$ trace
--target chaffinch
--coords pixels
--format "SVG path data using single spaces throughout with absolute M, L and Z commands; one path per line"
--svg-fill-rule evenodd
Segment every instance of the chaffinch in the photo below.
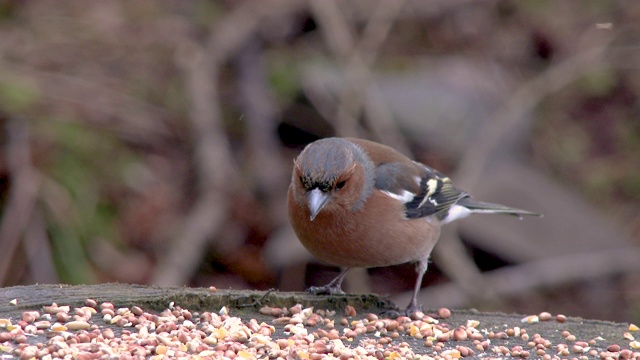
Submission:
M 472 200 L 467 193 L 454 187 L 450 179 L 434 169 L 412 160 L 390 147 L 366 140 L 350 138 L 327 138 L 310 143 L 294 161 L 292 179 L 288 192 L 288 213 L 293 228 L 300 241 L 315 257 L 327 263 L 343 267 L 343 271 L 327 285 L 322 287 L 313 287 L 307 290 L 315 294 L 331 294 L 342 293 L 341 284 L 349 269 L 355 267 L 379 267 L 417 261 L 417 277 L 412 298 L 405 312 L 410 315 L 418 311 L 417 298 L 430 254 L 439 237 L 441 225 L 467 216 L 473 213 L 487 213 L 506 214 L 518 216 L 539 214 L 506 206 Z

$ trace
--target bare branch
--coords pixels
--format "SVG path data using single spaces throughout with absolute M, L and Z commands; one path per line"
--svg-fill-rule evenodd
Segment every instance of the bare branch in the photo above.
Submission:
M 29 139 L 29 129 L 26 121 L 12 118 L 7 121 L 7 139 L 5 148 L 11 185 L 7 203 L 2 213 L 3 215 L 0 221 L 0 246 L 3 250 L 4 261 L 0 261 L 0 283 L 5 283 L 10 272 L 13 257 L 31 219 L 37 197 L 39 182 L 37 175 L 32 166 Z

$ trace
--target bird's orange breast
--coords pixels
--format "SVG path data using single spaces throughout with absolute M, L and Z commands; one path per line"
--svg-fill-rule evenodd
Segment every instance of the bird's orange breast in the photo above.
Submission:
M 304 201 L 297 202 L 290 187 L 288 197 L 289 217 L 294 230 L 302 244 L 318 259 L 333 265 L 351 267 L 376 267 L 393 265 L 427 258 L 439 236 L 440 226 L 437 220 L 428 218 L 414 219 L 404 219 L 404 209 L 401 203 L 376 190 L 358 211 L 353 211 L 334 203 L 328 203 L 320 212 L 313 221 L 310 220 L 308 207 Z

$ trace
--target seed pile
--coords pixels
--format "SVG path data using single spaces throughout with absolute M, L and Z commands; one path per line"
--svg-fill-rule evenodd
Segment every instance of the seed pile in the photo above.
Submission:
M 468 319 L 464 324 L 448 324 L 452 312 L 445 307 L 430 315 L 418 313 L 411 318 L 403 316 L 391 319 L 372 314 L 358 315 L 355 308 L 347 306 L 343 313 L 296 306 L 289 308 L 261 307 L 260 312 L 266 320 L 244 319 L 231 315 L 225 307 L 216 312 L 195 312 L 170 304 L 169 308 L 157 314 L 148 312 L 137 306 L 118 308 L 111 303 L 87 299 L 82 307 L 53 304 L 37 310 L 23 311 L 19 319 L 0 319 L 0 353 L 2 358 L 37 359 L 159 359 L 163 358 L 282 359 L 452 359 L 464 357 L 495 358 L 590 359 L 640 359 L 640 343 L 637 339 L 638 326 L 630 325 L 627 332 L 621 334 L 619 343 L 611 343 L 603 338 L 579 339 L 568 331 L 561 332 L 563 341 L 554 343 L 537 333 L 530 334 L 525 327 L 537 322 L 552 321 L 563 323 L 568 319 L 561 315 L 553 316 L 546 312 L 525 317 L 521 321 L 522 326 L 501 329 L 484 327 L 479 320 Z

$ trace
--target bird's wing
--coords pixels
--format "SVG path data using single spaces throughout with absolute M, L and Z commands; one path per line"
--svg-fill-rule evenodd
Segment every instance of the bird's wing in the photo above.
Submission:
M 392 162 L 379 164 L 375 170 L 375 187 L 389 196 L 396 198 L 404 203 L 406 210 L 406 218 L 419 218 L 434 215 L 441 219 L 447 216 L 452 205 L 462 198 L 468 195 L 454 187 L 450 179 L 438 171 L 419 163 Z

